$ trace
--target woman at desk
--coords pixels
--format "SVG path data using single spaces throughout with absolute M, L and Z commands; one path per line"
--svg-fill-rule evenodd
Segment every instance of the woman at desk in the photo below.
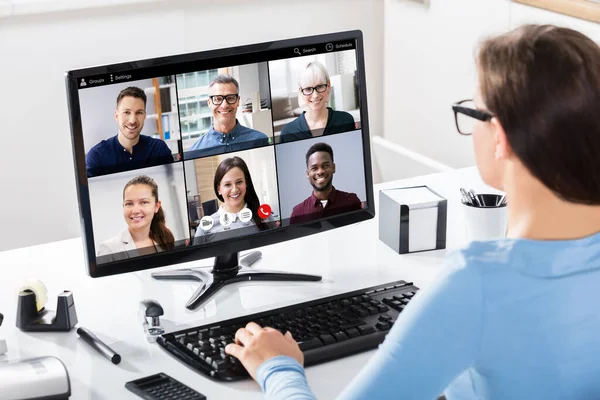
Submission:
M 355 130 L 355 121 L 351 114 L 343 111 L 337 111 L 327 106 L 331 92 L 331 85 L 329 75 L 325 67 L 316 60 L 307 64 L 301 76 L 298 89 L 299 95 L 299 104 L 307 109 L 302 115 L 284 126 L 280 135 L 280 141 L 285 142 L 350 131 Z
M 158 195 L 158 186 L 153 179 L 145 175 L 141 175 L 134 178 L 125 185 L 123 192 L 123 216 L 127 226 L 120 234 L 100 244 L 98 251 L 98 256 L 112 256 L 113 260 L 121 259 L 154 253 L 174 249 L 174 236 L 166 225 L 164 213 Z
M 472 243 L 448 257 L 440 274 L 432 285 L 415 296 L 402 313 L 375 355 L 341 395 L 341 399 L 385 399 L 392 398 L 433 399 L 443 392 L 447 399 L 599 399 L 600 394 L 600 308 L 596 300 L 600 279 L 600 100 L 600 46 L 582 34 L 569 29 L 550 26 L 527 25 L 482 43 L 477 56 L 478 85 L 472 109 L 462 102 L 453 107 L 469 124 L 456 123 L 460 133 L 473 135 L 476 164 L 485 183 L 505 191 L 508 201 L 508 230 L 506 239 Z M 291 336 L 251 323 L 236 332 L 236 344 L 230 344 L 225 350 L 239 359 L 272 399 L 312 398 L 302 367 L 302 354 Z
M 277 217 L 273 214 L 263 220 L 257 211 L 261 205 L 252 180 L 251 175 L 246 163 L 242 158 L 235 156 L 222 160 L 216 170 L 214 180 L 214 188 L 215 194 L 222 204 L 217 211 L 211 215 L 212 223 L 210 229 L 202 229 L 202 221 L 195 234 L 195 244 L 202 243 L 213 234 L 218 233 L 220 240 L 224 237 L 223 233 L 236 230 L 232 235 L 250 234 L 270 228 Z

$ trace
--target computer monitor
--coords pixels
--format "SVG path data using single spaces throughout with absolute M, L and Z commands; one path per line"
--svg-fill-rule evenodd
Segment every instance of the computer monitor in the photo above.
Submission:
M 374 209 L 362 32 L 356 30 L 72 70 L 65 73 L 80 214 L 88 274 L 94 278 L 216 257 L 212 273 L 190 269 L 152 273 L 155 278 L 195 278 L 204 282 L 186 306 L 194 309 L 224 284 L 244 280 L 320 280 L 321 276 L 285 273 L 272 273 L 239 266 L 238 252 L 314 234 L 372 218 Z

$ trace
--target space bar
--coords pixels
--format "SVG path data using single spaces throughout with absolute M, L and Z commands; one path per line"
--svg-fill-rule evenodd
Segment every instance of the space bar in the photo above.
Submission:
M 309 350 L 324 346 L 323 345 L 323 343 L 317 338 L 313 338 L 306 341 L 301 342 L 297 342 L 300 348 L 303 352 Z

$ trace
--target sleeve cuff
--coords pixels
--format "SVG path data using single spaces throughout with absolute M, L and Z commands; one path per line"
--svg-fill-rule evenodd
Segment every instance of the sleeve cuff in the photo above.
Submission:
M 301 375 L 304 381 L 306 379 L 304 370 L 297 360 L 291 357 L 280 355 L 272 358 L 262 363 L 258 368 L 256 372 L 256 379 L 264 393 L 267 393 L 267 382 L 272 375 L 280 371 L 295 372 Z

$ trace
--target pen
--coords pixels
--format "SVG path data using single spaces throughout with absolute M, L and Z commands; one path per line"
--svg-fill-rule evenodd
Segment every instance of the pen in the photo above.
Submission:
M 481 207 L 486 205 L 484 203 L 483 206 L 480 200 L 477 196 L 477 195 L 473 189 L 472 188 L 469 192 L 472 198 L 473 205 L 474 205 Z
M 503 195 L 499 201 L 498 200 L 497 206 L 500 206 L 504 204 L 506 200 L 504 199 L 506 199 L 506 195 Z
M 91 332 L 87 329 L 83 327 L 78 327 L 77 332 L 82 339 L 101 354 L 115 364 L 119 364 L 121 360 L 121 356 L 115 352 L 113 350 L 100 340 Z
M 460 191 L 463 197 L 463 202 L 468 205 L 471 205 L 471 199 L 467 192 L 464 188 L 463 189 L 461 186 Z

